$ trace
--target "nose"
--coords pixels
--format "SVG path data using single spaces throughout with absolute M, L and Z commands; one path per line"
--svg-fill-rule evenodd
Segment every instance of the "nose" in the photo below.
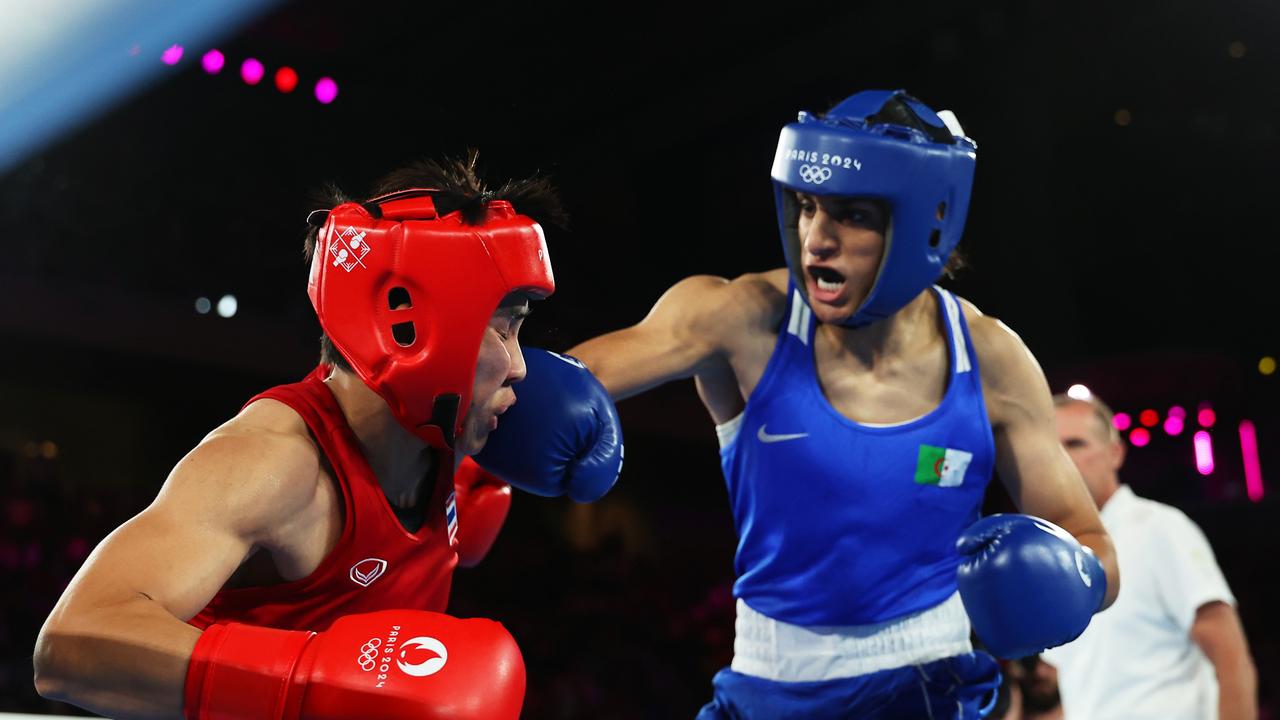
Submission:
M 838 237 L 835 231 L 833 219 L 819 206 L 808 223 L 802 242 L 802 247 L 806 253 L 819 260 L 828 259 L 836 255 L 839 249 Z
M 523 355 L 521 347 L 518 340 L 513 340 L 508 349 L 510 357 L 510 363 L 505 385 L 507 386 L 523 381 L 527 374 L 527 367 Z

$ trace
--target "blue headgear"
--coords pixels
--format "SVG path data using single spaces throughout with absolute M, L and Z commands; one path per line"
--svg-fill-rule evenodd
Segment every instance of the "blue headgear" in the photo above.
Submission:
M 890 216 L 879 272 L 865 300 L 842 325 L 859 327 L 886 317 L 899 310 L 940 277 L 949 256 L 960 239 L 969 204 L 976 158 L 976 143 L 963 135 L 957 122 L 950 125 L 934 111 L 903 91 L 871 90 L 850 96 L 821 118 L 802 111 L 797 121 L 783 127 L 772 169 L 780 228 L 788 266 L 802 291 L 805 286 L 797 224 L 798 209 L 793 190 L 814 195 L 852 196 L 878 200 L 887 204 Z

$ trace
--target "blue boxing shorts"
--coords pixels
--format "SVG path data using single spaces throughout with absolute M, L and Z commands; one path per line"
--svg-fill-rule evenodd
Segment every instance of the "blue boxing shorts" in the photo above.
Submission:
M 784 682 L 749 676 L 725 667 L 713 679 L 714 699 L 700 710 L 696 720 L 811 720 L 855 718 L 859 720 L 960 720 L 986 717 L 995 704 L 1001 679 L 999 668 L 994 658 L 984 652 L 970 652 L 922 664 L 882 670 L 853 677 L 818 681 Z

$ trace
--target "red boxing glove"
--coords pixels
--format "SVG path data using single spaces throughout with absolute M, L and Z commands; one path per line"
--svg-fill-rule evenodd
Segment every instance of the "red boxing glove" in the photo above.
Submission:
M 525 669 L 520 651 L 511 635 L 497 622 L 481 619 L 461 619 L 426 611 L 394 610 L 345 617 L 323 633 L 288 631 L 237 624 L 209 626 L 195 647 L 187 673 L 184 695 L 184 716 L 189 720 L 348 720 L 375 718 L 394 720 L 516 720 L 519 716 L 525 690 Z
M 501 530 L 511 506 L 511 486 L 482 468 L 469 457 L 464 457 L 458 468 L 454 479 L 458 512 L 458 547 L 459 565 L 463 567 L 473 567 L 479 564 L 488 553 Z

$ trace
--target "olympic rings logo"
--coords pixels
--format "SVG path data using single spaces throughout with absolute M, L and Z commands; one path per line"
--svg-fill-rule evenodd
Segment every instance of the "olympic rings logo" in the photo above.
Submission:
M 799 172 L 801 179 L 806 182 L 819 185 L 832 177 L 832 170 L 828 167 L 816 165 L 805 164 L 800 167 Z
M 361 654 L 358 659 L 358 663 L 362 670 L 367 672 L 372 670 L 377 664 L 376 659 L 379 654 L 379 649 L 381 645 L 381 638 L 372 638 L 360 647 Z

